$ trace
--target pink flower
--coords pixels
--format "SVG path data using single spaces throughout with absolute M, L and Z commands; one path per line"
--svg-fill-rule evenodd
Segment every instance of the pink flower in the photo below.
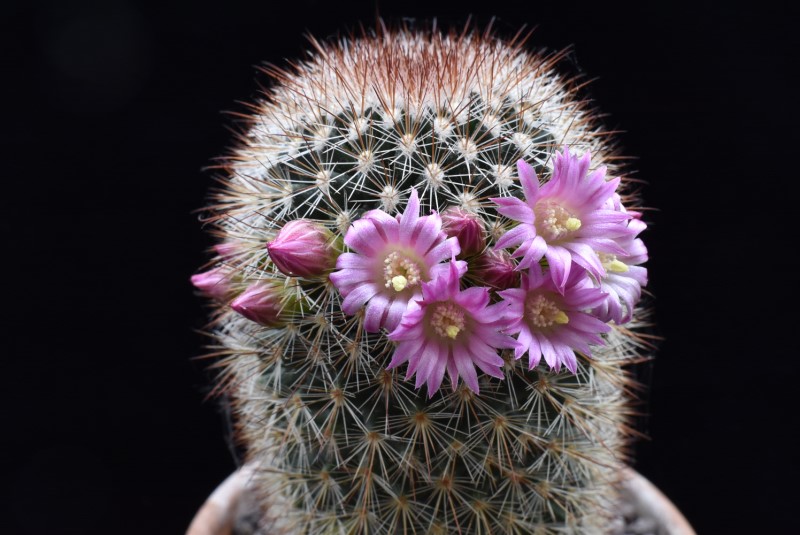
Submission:
M 630 234 L 626 222 L 631 218 L 630 214 L 610 209 L 606 204 L 619 184 L 619 177 L 606 182 L 604 166 L 587 176 L 591 158 L 588 152 L 580 159 L 571 155 L 566 146 L 561 154 L 556 154 L 553 178 L 540 188 L 534 168 L 522 160 L 518 160 L 518 171 L 526 201 L 511 197 L 491 199 L 498 205 L 498 213 L 521 223 L 500 238 L 496 244 L 498 248 L 519 246 L 512 256 L 520 259 L 517 269 L 527 269 L 545 257 L 550 269 L 550 273 L 559 291 L 563 293 L 573 262 L 600 279 L 606 273 L 596 252 L 600 252 L 618 255 L 627 253 L 614 240 Z
M 221 266 L 202 273 L 196 274 L 191 276 L 191 281 L 194 286 L 206 295 L 220 302 L 224 302 L 232 298 L 235 292 L 231 284 L 231 273 L 229 268 Z
M 272 327 L 278 326 L 284 323 L 283 319 L 286 303 L 278 286 L 268 283 L 256 283 L 250 286 L 231 303 L 231 309 L 248 319 L 265 326 Z
M 604 344 L 600 334 L 611 330 L 607 324 L 584 311 L 596 307 L 604 301 L 605 296 L 599 289 L 594 287 L 583 269 L 577 267 L 571 271 L 565 283 L 563 293 L 555 284 L 549 274 L 534 265 L 527 275 L 523 273 L 521 287 L 498 292 L 509 304 L 507 318 L 510 323 L 505 332 L 518 335 L 517 340 L 520 344 L 515 351 L 515 357 L 519 358 L 527 352 L 531 369 L 538 365 L 542 356 L 550 367 L 559 372 L 562 364 L 575 374 L 577 369 L 577 360 L 574 352 L 578 351 L 588 356 L 591 354 L 589 344 Z
M 271 259 L 278 269 L 287 276 L 312 278 L 320 276 L 335 266 L 336 252 L 332 244 L 333 234 L 321 225 L 307 219 L 296 219 L 288 222 L 279 232 L 276 238 L 266 245 Z
M 346 314 L 354 315 L 366 304 L 364 327 L 367 332 L 377 332 L 383 327 L 390 331 L 398 325 L 411 299 L 418 299 L 422 294 L 421 283 L 431 280 L 448 268 L 440 263 L 461 251 L 456 238 L 448 238 L 442 230 L 442 221 L 438 214 L 419 217 L 420 204 L 416 190 L 412 190 L 405 212 L 394 218 L 381 210 L 373 210 L 354 222 L 344 237 L 344 242 L 353 251 L 339 255 L 336 265 L 337 271 L 330 275 L 330 279 L 343 297 L 342 309 Z
M 634 212 L 627 212 L 635 217 L 627 224 L 631 234 L 617 240 L 620 247 L 626 250 L 626 254 L 618 255 L 598 253 L 605 270 L 605 276 L 598 280 L 599 287 L 607 296 L 606 300 L 592 312 L 599 319 L 607 322 L 612 320 L 619 325 L 626 323 L 631 320 L 634 308 L 641 297 L 642 289 L 647 283 L 647 269 L 639 265 L 647 261 L 648 253 L 643 241 L 635 236 L 646 229 L 646 224 L 639 219 L 639 214 Z M 626 212 L 617 194 L 609 204 L 616 210 Z
M 520 272 L 516 270 L 516 264 L 509 254 L 505 251 L 500 249 L 488 249 L 475 260 L 475 270 L 474 274 L 475 278 L 491 288 L 498 290 L 503 290 L 513 287 L 518 286 L 520 278 Z
M 481 252 L 486 247 L 484 231 L 481 221 L 476 215 L 456 207 L 450 207 L 441 214 L 443 225 L 443 229 L 448 236 L 457 238 L 461 249 L 461 255 L 464 257 L 472 256 Z
M 397 328 L 389 334 L 389 339 L 398 343 L 388 368 L 393 369 L 408 360 L 407 379 L 416 374 L 416 389 L 426 382 L 429 397 L 439 390 L 446 369 L 454 390 L 457 386 L 459 375 L 472 391 L 479 393 L 479 386 L 476 366 L 488 375 L 502 379 L 504 375 L 501 370 L 504 362 L 497 352 L 501 348 L 514 348 L 518 345 L 513 338 L 500 332 L 506 323 L 505 316 L 506 302 L 489 305 L 490 295 L 487 287 L 471 287 L 461 291 L 459 287 L 459 279 L 466 270 L 466 263 L 456 260 L 453 254 L 447 270 L 432 281 L 422 283 L 422 300 L 409 307 Z

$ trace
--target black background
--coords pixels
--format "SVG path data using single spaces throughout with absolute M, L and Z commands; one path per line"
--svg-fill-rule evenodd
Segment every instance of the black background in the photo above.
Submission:
M 205 399 L 212 382 L 205 363 L 193 359 L 203 353 L 204 301 L 196 296 L 187 279 L 209 258 L 205 251 L 211 243 L 193 211 L 204 206 L 212 175 L 202 169 L 230 145 L 233 120 L 222 111 L 239 111 L 259 90 L 255 65 L 300 57 L 307 48 L 304 31 L 322 38 L 375 19 L 376 10 L 389 21 L 409 17 L 462 25 L 470 13 L 482 28 L 494 14 L 500 35 L 511 35 L 523 25 L 537 27 L 529 44 L 557 49 L 572 45 L 578 64 L 594 81 L 588 89 L 634 162 L 649 211 L 646 235 L 657 333 L 664 337 L 653 363 L 641 370 L 649 387 L 641 429 L 651 438 L 636 445 L 636 467 L 674 501 L 700 533 L 790 533 L 797 502 L 796 333 L 796 209 L 789 206 L 797 191 L 796 88 L 790 83 L 798 62 L 791 54 L 797 16 L 786 4 L 755 3 L 715 8 L 701 4 L 625 5 L 612 2 L 463 2 L 447 7 L 435 2 L 342 2 L 295 0 L 276 7 L 267 2 L 19 2 L 2 8 L 3 114 L 2 260 L 2 423 L 2 533 L 182 533 L 207 494 L 236 467 L 219 403 Z

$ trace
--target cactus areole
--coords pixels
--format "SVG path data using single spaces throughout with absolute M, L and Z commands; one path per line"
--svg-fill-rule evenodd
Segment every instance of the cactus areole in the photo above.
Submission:
M 579 91 L 581 81 L 560 72 L 561 54 L 534 53 L 522 42 L 474 31 L 444 32 L 402 28 L 313 43 L 311 55 L 285 69 L 270 68 L 271 88 L 252 104 L 250 120 L 222 166 L 209 217 L 218 241 L 212 268 L 192 278 L 215 308 L 211 328 L 220 354 L 218 389 L 231 399 L 237 437 L 255 471 L 251 485 L 261 504 L 259 530 L 269 534 L 434 533 L 606 533 L 613 521 L 619 476 L 629 447 L 632 384 L 626 366 L 641 358 L 642 339 L 635 334 L 644 314 L 638 305 L 646 279 L 647 250 L 638 235 L 645 229 L 629 181 L 620 177 L 615 144 Z

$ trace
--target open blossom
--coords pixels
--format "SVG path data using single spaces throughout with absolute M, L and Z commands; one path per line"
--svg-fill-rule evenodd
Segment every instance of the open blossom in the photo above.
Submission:
M 337 271 L 330 275 L 330 279 L 343 297 L 342 309 L 346 314 L 354 315 L 366 304 L 364 327 L 367 332 L 377 332 L 383 327 L 390 331 L 397 327 L 410 301 L 422 295 L 422 283 L 430 280 L 447 268 L 442 262 L 459 253 L 460 248 L 456 238 L 449 238 L 442 230 L 442 221 L 438 214 L 419 217 L 420 206 L 417 191 L 413 189 L 404 212 L 395 218 L 381 210 L 372 210 L 353 223 L 343 239 L 345 243 L 353 252 L 341 253 L 336 262 Z
M 273 262 L 279 270 L 287 276 L 298 277 L 318 277 L 334 267 L 337 253 L 332 245 L 332 233 L 323 226 L 307 219 L 296 219 L 288 222 L 279 232 L 275 239 L 267 244 L 267 249 Z
M 491 199 L 498 205 L 497 212 L 520 223 L 496 242 L 496 248 L 518 247 L 512 256 L 520 259 L 517 270 L 528 269 L 545 257 L 558 291 L 563 292 L 574 263 L 588 271 L 599 279 L 606 274 L 597 252 L 619 255 L 627 254 L 615 240 L 630 233 L 627 222 L 632 216 L 627 213 L 611 209 L 606 205 L 620 183 L 619 177 L 606 182 L 604 167 L 587 175 L 590 164 L 590 155 L 587 151 L 581 159 L 571 155 L 566 146 L 561 154 L 556 154 L 552 179 L 540 188 L 535 170 L 523 160 L 518 160 L 518 171 L 526 201 L 511 197 Z
M 605 296 L 598 288 L 594 287 L 583 269 L 577 267 L 571 271 L 565 283 L 563 293 L 555 284 L 549 274 L 534 265 L 527 274 L 523 273 L 521 287 L 498 292 L 508 303 L 508 317 L 509 325 L 505 332 L 518 335 L 517 340 L 520 344 L 515 351 L 515 357 L 519 358 L 527 352 L 531 370 L 538 365 L 542 356 L 552 369 L 559 371 L 562 365 L 575 374 L 577 370 L 577 360 L 574 352 L 579 351 L 587 356 L 591 354 L 589 344 L 604 344 L 600 334 L 611 330 L 607 324 L 585 312 L 603 303 Z
M 629 228 L 634 234 L 621 241 L 620 245 L 628 252 L 624 255 L 615 255 L 602 253 L 598 253 L 607 274 L 599 280 L 599 287 L 607 296 L 603 303 L 592 311 L 595 316 L 604 321 L 613 321 L 618 324 L 624 324 L 631 320 L 634 308 L 641 297 L 642 289 L 647 283 L 647 269 L 639 265 L 647 261 L 648 257 L 647 250 L 642 240 L 635 236 L 646 228 L 646 224 L 638 219 L 632 219 L 629 224 Z
M 388 369 L 394 368 L 408 361 L 407 379 L 416 374 L 416 389 L 426 382 L 429 397 L 439 390 L 446 369 L 454 390 L 457 386 L 459 376 L 474 393 L 480 392 L 476 367 L 489 375 L 500 379 L 504 377 L 501 369 L 504 362 L 497 352 L 501 348 L 514 348 L 518 345 L 513 338 L 499 331 L 506 325 L 505 312 L 507 304 L 503 302 L 490 305 L 489 289 L 485 287 L 471 287 L 460 291 L 459 279 L 466 270 L 466 263 L 455 260 L 454 254 L 447 270 L 432 281 L 422 283 L 422 299 L 409 306 L 398 327 L 389 334 L 389 339 L 398 343 Z

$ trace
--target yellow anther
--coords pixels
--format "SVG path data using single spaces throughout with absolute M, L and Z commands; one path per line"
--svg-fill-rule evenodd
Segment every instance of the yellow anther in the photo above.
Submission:
M 580 219 L 574 217 L 570 217 L 566 220 L 565 225 L 566 229 L 570 231 L 575 231 L 580 228 L 582 224 Z
M 395 291 L 399 292 L 406 288 L 408 281 L 406 277 L 402 275 L 397 275 L 392 278 L 391 281 L 393 287 Z
M 450 325 L 445 328 L 445 331 L 448 337 L 452 339 L 455 339 L 460 331 L 460 330 L 457 326 L 453 325 Z
M 447 338 L 454 340 L 465 327 L 464 309 L 451 302 L 443 302 L 433 305 L 433 312 L 429 318 L 429 322 L 434 331 L 443 338 Z
M 566 313 L 560 310 L 553 316 L 553 321 L 558 324 L 565 324 L 569 323 L 569 318 Z
M 607 270 L 616 273 L 623 273 L 629 271 L 629 267 L 624 263 L 616 259 L 615 259 L 606 265 Z

